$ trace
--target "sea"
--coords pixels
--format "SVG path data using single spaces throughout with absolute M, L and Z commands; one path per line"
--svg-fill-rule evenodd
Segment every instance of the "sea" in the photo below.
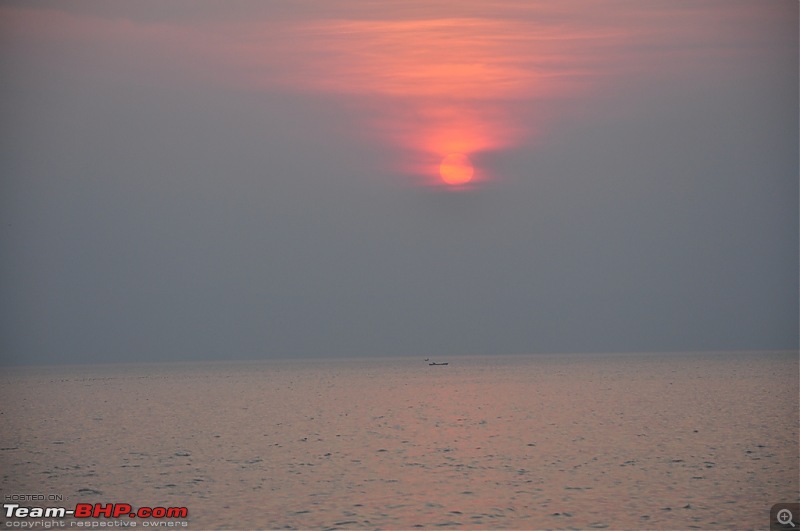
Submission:
M 3 529 L 63 527 L 161 527 L 198 529 L 766 529 L 772 504 L 800 501 L 799 352 L 750 352 L 533 355 L 431 358 L 446 365 L 431 366 L 425 357 L 46 367 L 3 368 L 0 379 L 0 493 L 5 499 L 0 524 Z M 89 518 L 29 518 L 6 506 L 32 507 L 132 507 L 130 515 L 142 508 L 185 508 L 187 514 L 159 519 L 128 516 Z

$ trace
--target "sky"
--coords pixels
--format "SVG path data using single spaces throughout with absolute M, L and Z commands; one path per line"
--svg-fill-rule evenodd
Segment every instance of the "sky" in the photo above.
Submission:
M 539 353 L 798 349 L 798 309 L 798 3 L 794 0 L 441 1 L 293 0 L 2 1 L 0 11 L 0 364 L 54 364 L 317 357 L 478 355 Z

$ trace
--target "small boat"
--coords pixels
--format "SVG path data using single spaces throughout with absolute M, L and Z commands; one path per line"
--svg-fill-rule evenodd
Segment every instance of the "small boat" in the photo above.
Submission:
M 435 362 L 431 362 L 430 361 L 429 366 L 444 366 L 448 365 L 448 362 L 439 363 Z

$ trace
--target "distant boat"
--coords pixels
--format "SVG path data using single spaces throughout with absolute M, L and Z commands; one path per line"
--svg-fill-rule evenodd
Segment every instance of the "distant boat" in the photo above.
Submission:
M 448 365 L 448 362 L 439 363 L 435 362 L 431 362 L 430 361 L 429 366 L 444 366 Z

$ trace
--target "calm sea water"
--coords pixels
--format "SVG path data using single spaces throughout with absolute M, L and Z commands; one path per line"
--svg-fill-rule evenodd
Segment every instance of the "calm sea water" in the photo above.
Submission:
M 420 358 L 410 359 L 149 365 L 5 370 L 1 379 L 0 432 L 1 495 L 31 493 L 64 495 L 66 507 L 82 502 L 127 503 L 137 506 L 187 506 L 189 528 L 367 528 L 400 529 L 439 527 L 538 529 L 543 528 L 765 528 L 771 504 L 798 500 L 798 353 L 756 353 L 521 356 L 447 359 L 450 365 L 431 367 Z

